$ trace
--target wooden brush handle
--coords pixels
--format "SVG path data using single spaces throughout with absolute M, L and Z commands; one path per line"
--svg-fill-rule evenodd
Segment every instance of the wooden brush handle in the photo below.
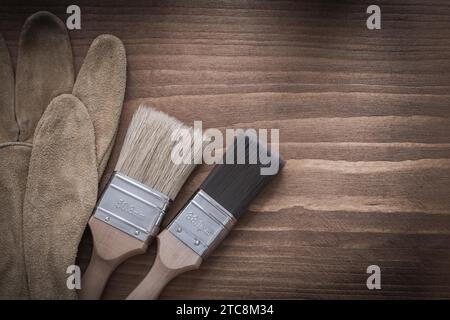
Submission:
M 79 294 L 79 298 L 83 300 L 95 300 L 100 299 L 105 286 L 110 276 L 120 262 L 116 263 L 102 259 L 96 252 L 95 247 L 88 267 L 83 276 L 82 281 L 82 288 Z
M 117 229 L 101 221 L 94 217 L 91 217 L 89 224 L 93 236 L 94 246 L 92 256 L 88 267 L 82 278 L 81 285 L 81 289 L 79 293 L 79 298 L 83 300 L 95 300 L 100 299 L 105 286 L 110 276 L 117 266 L 127 259 L 136 255 L 145 253 L 149 244 L 132 237 Z
M 156 299 L 167 284 L 176 276 L 187 271 L 199 268 L 202 261 L 202 258 L 191 249 L 175 237 L 169 232 L 169 231 L 165 230 L 157 236 L 158 240 L 158 253 L 152 268 L 150 271 L 141 282 L 131 293 L 127 298 L 127 300 L 142 300 L 146 299 L 151 300 Z

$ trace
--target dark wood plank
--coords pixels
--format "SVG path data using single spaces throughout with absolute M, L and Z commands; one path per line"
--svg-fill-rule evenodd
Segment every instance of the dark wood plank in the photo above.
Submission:
M 116 145 L 108 173 L 112 170 L 131 114 L 140 103 L 146 103 L 192 124 L 193 120 L 203 120 L 205 128 L 280 128 L 280 149 L 287 162 L 284 172 L 252 205 L 248 213 L 219 248 L 198 270 L 187 273 L 173 281 L 164 291 L 163 298 L 450 298 L 450 3 L 446 1 L 377 1 L 382 10 L 382 30 L 370 31 L 365 28 L 366 8 L 372 1 L 108 1 L 77 0 L 82 9 L 82 30 L 70 32 L 78 69 L 91 41 L 99 34 L 107 32 L 121 37 L 125 44 L 129 62 L 127 100 Z M 39 9 L 46 9 L 65 17 L 65 2 L 48 0 L 37 6 L 24 1 L 3 1 L 0 5 L 0 29 L 15 57 L 21 24 L 28 15 Z M 123 298 L 138 284 L 150 267 L 155 253 L 154 245 L 147 254 L 131 259 L 119 267 L 112 277 L 105 293 L 106 299 Z M 183 189 L 165 222 L 170 220 L 211 169 L 202 165 Z M 382 268 L 382 291 L 369 291 L 366 287 L 366 268 L 373 263 Z M 79 262 L 84 267 L 89 259 L 91 240 L 87 232 L 80 247 Z

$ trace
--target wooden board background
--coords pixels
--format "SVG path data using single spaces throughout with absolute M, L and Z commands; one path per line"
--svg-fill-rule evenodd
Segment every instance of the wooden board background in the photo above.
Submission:
M 281 151 L 287 163 L 282 175 L 256 200 L 247 214 L 213 255 L 198 270 L 187 273 L 173 281 L 162 294 L 162 298 L 450 298 L 450 1 L 376 1 L 382 8 L 382 30 L 370 31 L 365 27 L 366 7 L 375 1 L 136 1 L 84 1 L 75 1 L 82 8 L 82 30 L 70 32 L 78 69 L 91 41 L 100 33 L 113 33 L 124 41 L 128 56 L 128 79 L 125 109 L 112 162 L 116 159 L 131 113 L 143 101 L 190 124 L 195 120 L 203 120 L 205 127 L 280 128 Z M 0 28 L 15 59 L 20 28 L 27 15 L 44 8 L 65 19 L 65 1 L 44 1 L 3 1 L 0 5 Z M 119 267 L 110 280 L 103 298 L 118 299 L 125 297 L 148 271 L 155 254 L 153 246 L 147 254 L 131 259 Z M 170 217 L 194 191 L 211 168 L 202 165 L 191 178 L 172 209 Z M 369 291 L 366 287 L 366 267 L 372 264 L 380 265 L 382 272 L 382 291 Z M 80 247 L 79 261 L 84 268 L 89 258 L 92 240 L 87 232 Z

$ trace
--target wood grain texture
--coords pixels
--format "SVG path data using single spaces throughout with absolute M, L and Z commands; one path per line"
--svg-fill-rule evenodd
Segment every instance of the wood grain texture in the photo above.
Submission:
M 91 42 L 100 33 L 113 33 L 124 41 L 128 56 L 128 82 L 125 107 L 114 153 L 109 165 L 109 174 L 117 158 L 127 125 L 134 110 L 143 101 L 190 124 L 201 119 L 205 128 L 280 128 L 280 150 L 287 162 L 283 172 L 257 200 L 219 248 L 195 271 L 188 272 L 173 280 L 163 292 L 161 298 L 338 298 L 450 298 L 450 3 L 446 1 L 377 1 L 382 11 L 382 30 L 370 31 L 366 28 L 366 8 L 374 1 L 143 1 L 104 1 L 85 0 L 76 2 L 82 8 L 82 31 L 70 31 L 77 70 Z M 15 60 L 19 32 L 24 19 L 36 10 L 47 9 L 65 18 L 65 2 L 48 0 L 36 5 L 29 1 L 3 1 L 0 5 L 0 27 Z M 145 255 L 132 258 L 118 268 L 109 281 L 104 297 L 108 299 L 124 299 L 148 272 L 155 255 L 154 244 Z M 201 165 L 180 193 L 165 223 L 171 219 L 212 168 Z M 382 272 L 382 291 L 369 291 L 366 287 L 366 268 L 372 264 L 380 265 Z M 88 232 L 80 246 L 79 263 L 84 267 L 89 259 L 92 242 Z

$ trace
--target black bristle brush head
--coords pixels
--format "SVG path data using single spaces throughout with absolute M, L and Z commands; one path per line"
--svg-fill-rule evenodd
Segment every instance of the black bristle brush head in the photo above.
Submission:
M 284 162 L 280 155 L 273 153 L 261 146 L 255 138 L 248 135 L 242 135 L 234 140 L 233 145 L 229 147 L 223 157 L 223 164 L 217 164 L 199 188 L 204 191 L 232 214 L 237 220 L 245 212 L 249 204 L 259 193 L 279 172 L 283 166 Z M 245 141 L 245 146 L 244 150 L 245 158 L 245 164 L 237 164 L 237 158 L 239 146 L 239 141 Z M 261 168 L 269 168 L 274 161 L 278 161 L 278 170 L 270 175 L 261 175 Z M 272 161 L 268 163 L 262 163 L 259 154 L 265 152 Z M 234 156 L 234 161 L 226 161 L 227 156 L 231 151 Z M 257 162 L 250 163 L 252 157 Z M 259 151 L 254 155 L 255 150 Z

